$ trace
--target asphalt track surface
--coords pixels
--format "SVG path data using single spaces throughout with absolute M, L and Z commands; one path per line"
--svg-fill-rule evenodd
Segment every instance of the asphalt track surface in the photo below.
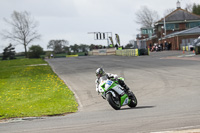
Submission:
M 15 121 L 0 123 L 0 132 L 3 133 L 82 133 L 114 133 L 112 132 L 119 133 L 123 132 L 130 133 L 145 133 L 165 131 L 169 131 L 195 129 L 194 131 L 200 129 L 200 56 L 184 56 L 178 57 L 182 53 L 176 51 L 170 52 L 165 52 L 152 53 L 148 56 L 133 57 L 111 56 L 98 56 L 78 57 L 54 59 L 47 60 L 53 69 L 66 83 L 75 93 L 79 104 L 79 112 L 70 114 L 63 116 L 46 117 L 36 118 L 25 118 L 18 121 Z M 117 111 L 111 108 L 107 101 L 101 98 L 95 90 L 95 70 L 102 65 L 107 73 L 114 73 L 125 78 L 125 82 L 135 94 L 138 100 L 138 106 L 135 108 L 130 108 L 127 106 L 122 107 L 122 109 Z

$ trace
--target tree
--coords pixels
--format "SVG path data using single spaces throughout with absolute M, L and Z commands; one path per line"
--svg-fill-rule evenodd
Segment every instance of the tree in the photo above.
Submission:
M 130 49 L 134 47 L 134 45 L 130 43 L 129 42 L 126 46 L 125 44 L 125 49 Z
M 62 53 L 64 51 L 64 47 L 65 49 L 68 44 L 69 46 L 69 42 L 66 40 L 50 40 L 48 45 L 47 48 L 50 49 L 54 49 L 52 50 L 56 53 Z
M 200 15 L 200 5 L 199 4 L 195 4 L 195 2 L 192 9 L 192 13 L 199 15 Z
M 166 9 L 164 12 L 164 16 L 168 15 L 174 11 L 176 10 L 173 8 L 168 8 L 170 9 Z
M 69 46 L 64 46 L 63 49 L 64 52 L 68 54 L 70 54 L 71 53 L 70 48 Z
M 11 31 L 5 30 L 0 34 L 4 37 L 3 38 L 12 40 L 13 41 L 18 43 L 16 44 L 19 44 L 23 45 L 25 50 L 25 55 L 27 59 L 27 48 L 28 44 L 29 44 L 35 40 L 40 38 L 42 36 L 38 34 L 36 29 L 37 25 L 37 24 L 28 12 L 24 11 L 25 12 L 20 12 L 14 11 L 12 15 L 11 16 L 11 20 L 4 19 L 6 23 L 7 23 L 11 26 L 12 30 Z
M 29 49 L 29 58 L 40 58 L 40 55 L 44 53 L 43 48 L 41 46 L 37 45 L 32 45 Z
M 144 27 L 153 27 L 155 22 L 157 21 L 159 17 L 157 12 L 153 10 L 148 9 L 146 6 L 144 6 L 139 10 L 137 11 L 135 15 L 136 15 L 136 23 L 140 24 Z
M 80 44 L 82 45 L 79 45 L 79 50 L 83 52 L 88 52 L 89 48 L 89 46 L 84 44 Z
M 189 12 L 192 12 L 193 4 L 191 3 L 187 3 L 185 9 L 186 10 Z
M 11 59 L 15 59 L 15 53 L 14 49 L 16 49 L 11 45 L 13 44 L 9 44 L 9 46 L 4 49 L 3 56 L 2 60 L 7 60 L 7 58 Z
M 79 51 L 79 46 L 76 44 L 70 46 L 71 50 L 75 53 L 78 53 Z
M 95 50 L 95 45 L 93 44 L 92 43 L 89 47 L 89 48 L 91 52 L 94 48 Z

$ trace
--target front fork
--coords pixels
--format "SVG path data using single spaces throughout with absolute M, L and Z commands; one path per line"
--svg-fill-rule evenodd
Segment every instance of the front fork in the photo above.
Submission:
M 119 101 L 121 107 L 122 106 L 130 104 L 131 100 L 132 99 L 129 99 L 127 94 L 125 92 L 123 96 L 118 97 L 115 93 L 116 92 L 110 91 L 106 93 L 104 91 L 101 96 L 102 96 L 102 98 L 106 100 L 106 96 L 108 93 L 112 93 L 113 96 L 116 101 Z
M 132 99 L 129 99 L 127 94 L 123 94 L 125 95 L 121 96 L 120 101 L 121 106 L 127 105 L 130 104 L 131 100 Z

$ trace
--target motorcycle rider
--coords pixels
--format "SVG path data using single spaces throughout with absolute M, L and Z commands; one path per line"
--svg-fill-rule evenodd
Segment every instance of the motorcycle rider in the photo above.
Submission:
M 128 86 L 125 84 L 123 80 L 118 79 L 118 76 L 116 74 L 106 73 L 103 68 L 99 68 L 96 70 L 96 74 L 97 78 L 95 82 L 96 84 L 96 90 L 99 94 L 98 87 L 99 83 L 103 80 L 107 80 L 108 79 L 117 81 L 119 84 L 120 85 L 124 88 L 125 93 L 130 97 L 128 98 L 132 98 L 132 94 L 131 91 L 128 90 L 130 90 Z

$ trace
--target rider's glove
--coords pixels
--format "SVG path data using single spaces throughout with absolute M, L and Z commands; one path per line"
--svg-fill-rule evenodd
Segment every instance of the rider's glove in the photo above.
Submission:
M 118 77 L 117 75 L 113 75 L 108 78 L 109 79 L 113 81 L 115 81 L 119 78 Z
M 96 84 L 99 84 L 99 82 L 97 78 L 95 81 Z

